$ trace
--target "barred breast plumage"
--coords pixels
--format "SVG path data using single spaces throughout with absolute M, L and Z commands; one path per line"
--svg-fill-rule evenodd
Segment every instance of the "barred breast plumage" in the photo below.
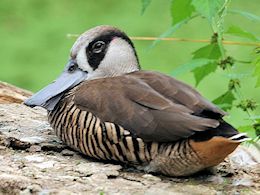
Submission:
M 57 136 L 66 144 L 72 148 L 90 157 L 102 160 L 108 160 L 117 161 L 135 166 L 139 169 L 149 172 L 157 172 L 173 176 L 184 176 L 192 174 L 204 169 L 218 164 L 230 153 L 236 148 L 240 141 L 224 140 L 212 140 L 214 147 L 213 145 L 213 152 L 208 144 L 209 154 L 203 150 L 203 146 L 199 146 L 204 143 L 206 146 L 208 141 L 196 143 L 193 139 L 185 139 L 171 143 L 155 142 L 145 142 L 140 138 L 133 136 L 131 132 L 116 124 L 109 122 L 105 122 L 101 120 L 96 116 L 90 112 L 79 109 L 73 101 L 74 97 L 74 93 L 68 93 L 53 111 L 48 113 L 48 119 Z M 244 138 L 243 134 L 239 138 L 240 139 Z M 215 154 L 211 158 L 211 154 Z
M 193 88 L 173 78 L 160 73 L 140 70 L 139 62 L 133 44 L 126 34 L 116 28 L 108 26 L 99 26 L 88 31 L 81 35 L 73 46 L 71 52 L 71 57 L 61 76 L 54 82 L 37 93 L 24 103 L 29 106 L 42 106 L 48 110 L 48 119 L 57 136 L 66 144 L 72 148 L 90 157 L 102 160 L 111 160 L 129 164 L 148 172 L 156 172 L 171 176 L 183 176 L 195 173 L 203 169 L 217 165 L 243 141 L 247 139 L 246 135 L 240 133 L 233 127 L 221 119 L 226 113 L 204 98 Z
M 134 138 L 129 131 L 116 124 L 108 122 L 104 122 L 90 112 L 82 111 L 74 105 L 70 98 L 69 98 L 62 101 L 62 103 L 53 111 L 48 114 L 49 121 L 57 136 L 65 143 L 72 148 L 86 155 L 97 159 L 118 161 L 132 165 L 150 172 L 160 172 L 165 174 L 178 176 L 183 175 L 188 175 L 198 171 L 204 168 L 202 160 L 193 149 L 190 144 L 191 140 L 184 140 L 174 143 L 168 144 L 170 143 L 145 142 L 140 138 Z M 160 166 L 161 162 L 165 165 Z

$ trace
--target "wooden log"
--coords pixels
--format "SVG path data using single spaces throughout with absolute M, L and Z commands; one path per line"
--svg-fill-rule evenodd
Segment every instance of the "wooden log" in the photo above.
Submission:
M 21 103 L 26 99 L 33 94 L 33 93 L 27 90 L 23 89 L 20 88 L 13 85 L 9 84 L 5 82 L 0 81 L 0 104 L 20 103 Z

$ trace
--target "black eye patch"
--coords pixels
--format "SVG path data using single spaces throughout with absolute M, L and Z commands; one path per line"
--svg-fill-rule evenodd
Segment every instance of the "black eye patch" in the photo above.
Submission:
M 110 43 L 115 37 L 118 37 L 123 39 L 126 41 L 134 48 L 134 46 L 130 39 L 129 38 L 125 33 L 118 31 L 107 31 L 107 32 L 97 37 L 91 42 L 89 44 L 86 48 L 86 52 L 87 58 L 89 64 L 93 69 L 93 70 L 97 69 L 99 65 L 104 58 L 105 56 Z M 138 60 L 136 53 L 135 53 L 137 60 Z
M 99 39 L 91 42 L 86 49 L 86 53 L 88 62 L 89 64 L 93 69 L 93 70 L 97 69 L 100 63 L 103 59 L 105 57 L 106 51 L 108 47 L 109 42 L 107 41 L 101 40 L 103 39 Z

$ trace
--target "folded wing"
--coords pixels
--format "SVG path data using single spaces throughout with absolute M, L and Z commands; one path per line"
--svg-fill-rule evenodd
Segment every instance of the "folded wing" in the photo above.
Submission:
M 216 128 L 220 124 L 219 120 L 225 113 L 207 100 L 191 87 L 173 78 L 160 73 L 145 71 L 138 71 L 123 76 L 99 79 L 88 81 L 81 84 L 75 92 L 74 103 L 81 109 L 91 112 L 97 116 L 103 121 L 112 122 L 121 126 L 128 130 L 134 135 L 141 138 L 146 141 L 170 142 L 189 137 L 196 132 L 204 131 L 208 129 Z

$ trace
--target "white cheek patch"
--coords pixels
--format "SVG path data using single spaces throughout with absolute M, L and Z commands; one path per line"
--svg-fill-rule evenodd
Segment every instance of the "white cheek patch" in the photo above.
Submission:
M 134 51 L 130 45 L 124 40 L 120 38 L 116 38 L 111 41 L 106 54 L 104 58 L 101 62 L 99 66 L 99 68 L 103 68 L 104 69 L 108 72 L 112 72 L 113 75 L 119 73 L 125 73 L 133 71 L 138 70 L 138 64 Z
M 88 73 L 92 73 L 93 71 L 92 67 L 89 65 L 86 55 L 85 47 L 81 47 L 83 48 L 78 52 L 76 59 L 78 66 L 78 67 L 84 71 L 87 71 Z

